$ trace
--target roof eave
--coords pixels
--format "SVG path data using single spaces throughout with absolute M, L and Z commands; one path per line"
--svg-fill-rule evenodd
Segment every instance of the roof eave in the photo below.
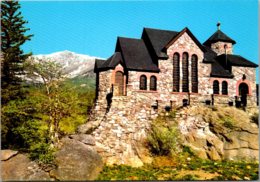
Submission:
M 210 73 L 210 77 L 214 77 L 223 78 L 234 78 L 234 75 L 233 74 L 229 75 L 222 75 Z
M 160 71 L 160 69 L 156 70 L 152 70 L 146 69 L 147 70 L 142 69 L 130 68 L 126 68 L 126 70 L 131 71 L 135 71 L 146 72 L 159 73 Z

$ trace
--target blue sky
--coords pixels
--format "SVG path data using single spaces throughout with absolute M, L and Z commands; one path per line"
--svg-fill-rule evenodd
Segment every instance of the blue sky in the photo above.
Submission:
M 176 0 L 174 1 L 33 1 L 21 1 L 21 10 L 24 18 L 30 22 L 27 24 L 34 36 L 31 41 L 26 43 L 23 47 L 25 51 L 31 51 L 35 54 L 47 54 L 64 50 L 74 51 L 73 52 L 106 58 L 112 55 L 114 51 L 117 36 L 122 36 L 134 38 L 140 38 L 143 27 L 146 27 L 180 31 L 187 26 L 198 39 L 202 43 L 214 33 L 217 29 L 216 24 L 219 20 L 221 23 L 221 30 L 237 42 L 234 48 L 234 53 L 239 54 L 252 61 L 258 63 L 258 0 L 195 0 L 191 1 L 187 0 Z

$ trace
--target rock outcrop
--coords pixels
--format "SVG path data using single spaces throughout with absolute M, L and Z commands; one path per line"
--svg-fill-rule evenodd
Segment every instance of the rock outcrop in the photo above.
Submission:
M 79 181 L 88 180 L 95 180 L 98 175 L 103 168 L 103 164 L 102 159 L 96 151 L 90 146 L 83 143 L 88 143 L 93 144 L 93 139 L 86 135 L 72 135 L 71 139 L 67 137 L 61 140 L 61 147 L 59 151 L 55 155 L 55 162 L 58 168 L 50 171 L 50 176 L 58 180 L 64 181 L 62 180 L 70 181 L 75 180 Z M 78 139 L 78 141 L 72 138 Z
M 73 181 L 75 180 L 80 181 L 91 180 L 95 180 L 103 168 L 103 163 L 102 159 L 98 153 L 94 150 L 95 141 L 93 137 L 89 135 L 83 134 L 77 135 L 71 135 L 70 137 L 66 137 L 61 140 L 61 144 L 59 150 L 55 154 L 55 161 L 56 168 L 44 169 L 35 162 L 29 159 L 26 154 L 21 154 L 16 151 L 10 150 L 1 150 L 2 174 L 2 180 L 7 181 L 47 181 L 60 180 Z
M 40 168 L 37 164 L 36 162 L 32 161 L 24 154 L 16 154 L 19 152 L 15 151 L 8 150 L 8 152 L 6 151 L 1 151 L 2 164 L 1 173 L 3 182 L 4 181 L 33 181 L 35 180 L 48 181 L 52 180 L 46 172 L 41 169 Z M 12 155 L 15 154 L 17 155 Z
M 9 159 L 18 154 L 18 151 L 15 151 L 7 149 L 5 150 L 1 150 L 1 161 L 5 161 Z
M 259 159 L 258 130 L 258 126 L 254 123 L 250 122 L 249 115 L 245 112 L 241 110 L 234 108 L 220 108 L 214 111 L 214 109 L 203 107 L 197 108 L 193 107 L 184 109 L 178 114 L 176 120 L 178 120 L 180 129 L 184 139 L 186 145 L 190 147 L 195 153 L 195 154 L 204 159 L 219 160 L 227 159 L 228 160 L 243 160 L 254 161 Z

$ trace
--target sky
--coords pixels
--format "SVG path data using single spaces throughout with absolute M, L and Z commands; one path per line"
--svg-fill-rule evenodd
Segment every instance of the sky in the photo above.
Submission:
M 140 38 L 144 27 L 180 31 L 187 26 L 202 44 L 207 39 L 217 30 L 216 22 L 221 21 L 221 30 L 237 42 L 234 48 L 234 54 L 238 54 L 258 64 L 258 39 L 258 0 L 187 0 L 157 1 L 151 1 L 20 1 L 23 18 L 28 21 L 27 27 L 31 29 L 29 33 L 35 34 L 30 42 L 26 42 L 23 48 L 26 51 L 30 51 L 34 54 L 47 54 L 59 51 L 67 50 L 82 54 L 106 58 L 110 57 L 113 53 L 115 49 L 116 40 L 118 36 L 134 38 Z

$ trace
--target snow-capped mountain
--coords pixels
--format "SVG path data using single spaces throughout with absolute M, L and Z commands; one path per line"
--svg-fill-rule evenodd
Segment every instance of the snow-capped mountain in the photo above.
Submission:
M 38 60 L 39 59 L 44 60 L 42 61 L 49 60 L 50 60 L 58 63 L 63 66 L 64 70 L 68 77 L 73 78 L 77 76 L 93 76 L 95 75 L 93 71 L 94 69 L 95 58 L 101 59 L 103 58 L 100 58 L 87 55 L 79 54 L 69 51 L 65 50 L 66 51 L 57 52 L 49 54 L 43 55 L 34 55 L 33 57 Z

